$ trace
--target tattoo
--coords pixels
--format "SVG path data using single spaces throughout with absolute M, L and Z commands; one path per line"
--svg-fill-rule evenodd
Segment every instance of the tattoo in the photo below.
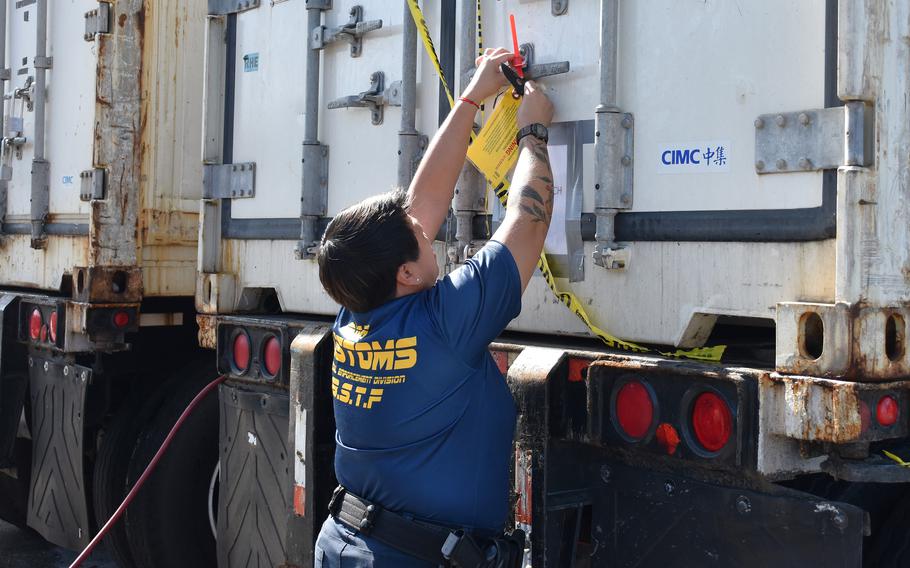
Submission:
M 526 214 L 530 216 L 532 221 L 549 224 L 551 220 L 553 204 L 552 186 L 548 185 L 547 188 L 549 192 L 546 199 L 536 190 L 528 185 L 524 185 L 518 190 L 519 205 L 519 209 Z
M 536 201 L 542 205 L 545 205 L 545 202 L 541 194 L 529 186 L 525 185 L 519 191 L 519 195 L 521 199 L 527 197 Z
M 549 215 L 538 207 L 533 205 L 529 206 L 522 203 L 518 205 L 520 210 L 530 216 L 533 222 L 540 222 L 546 224 L 550 223 Z
M 535 176 L 535 179 L 543 182 L 548 185 L 551 185 L 553 182 L 551 178 L 547 176 L 543 175 L 537 175 L 539 176 Z

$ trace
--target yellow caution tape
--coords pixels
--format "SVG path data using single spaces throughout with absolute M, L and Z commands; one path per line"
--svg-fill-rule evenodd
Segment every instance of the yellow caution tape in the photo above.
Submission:
M 570 291 L 561 291 L 547 261 L 546 254 L 542 253 L 538 261 L 538 268 L 543 276 L 547 285 L 558 300 L 572 311 L 588 328 L 596 336 L 606 345 L 611 348 L 638 353 L 657 353 L 663 356 L 716 362 L 720 361 L 726 346 L 717 346 L 665 352 L 620 339 L 608 333 L 594 324 L 575 295 Z M 423 14 L 416 0 L 407 0 L 410 11 L 427 53 L 431 60 L 447 95 L 451 107 L 455 105 L 453 96 L 445 78 Z M 494 192 L 504 208 L 508 202 L 509 180 L 503 180 L 496 185 Z
M 901 458 L 894 454 L 888 451 L 883 450 L 884 455 L 896 462 L 901 466 L 906 467 L 910 467 L 910 462 L 906 462 Z

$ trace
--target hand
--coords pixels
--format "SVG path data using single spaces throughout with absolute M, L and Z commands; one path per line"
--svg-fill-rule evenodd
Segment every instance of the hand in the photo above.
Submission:
M 521 102 L 517 115 L 517 121 L 519 129 L 534 123 L 540 123 L 545 126 L 549 126 L 552 120 L 554 112 L 553 106 L 550 100 L 543 92 L 542 86 L 538 85 L 532 81 L 527 81 L 525 85 L 525 93 Z
M 501 47 L 494 49 L 489 48 L 485 50 L 484 54 L 476 59 L 476 70 L 468 86 L 462 94 L 465 97 L 479 103 L 485 99 L 496 94 L 502 87 L 506 86 L 508 82 L 499 68 L 501 63 L 510 61 L 514 54 Z

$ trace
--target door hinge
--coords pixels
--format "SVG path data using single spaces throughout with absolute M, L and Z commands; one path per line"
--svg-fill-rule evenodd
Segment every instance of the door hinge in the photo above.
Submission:
M 251 198 L 255 196 L 255 176 L 256 164 L 252 162 L 245 163 L 204 165 L 203 199 L 220 199 Z
M 94 168 L 80 172 L 80 201 L 90 201 L 104 198 L 104 193 L 105 171 L 103 168 Z
M 855 100 L 839 107 L 760 115 L 754 122 L 755 134 L 755 169 L 758 174 L 768 174 L 815 171 L 838 168 L 842 166 L 869 166 L 872 160 L 871 145 L 872 107 Z
M 94 41 L 96 34 L 106 34 L 110 33 L 110 15 L 111 5 L 107 2 L 99 2 L 98 7 L 85 13 L 85 30 L 84 37 L 85 41 Z
M 371 109 L 371 119 L 373 125 L 380 125 L 383 121 L 383 112 L 384 106 L 401 106 L 402 90 L 400 81 L 393 82 L 386 89 L 384 74 L 381 70 L 370 75 L 371 86 L 368 90 L 358 94 L 342 97 L 329 102 L 327 108 L 332 109 L 356 107 L 366 107 Z
M 330 29 L 325 26 L 319 26 L 312 30 L 310 49 L 322 49 L 328 44 L 342 39 L 348 41 L 350 45 L 350 57 L 359 57 L 362 52 L 362 37 L 368 32 L 381 29 L 383 24 L 382 20 L 363 21 L 363 6 L 357 5 L 351 8 L 349 21 L 344 25 Z

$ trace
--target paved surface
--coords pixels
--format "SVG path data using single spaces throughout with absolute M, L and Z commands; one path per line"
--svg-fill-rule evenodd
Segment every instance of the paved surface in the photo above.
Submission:
M 49 544 L 34 532 L 21 530 L 0 520 L 0 568 L 67 568 L 78 554 Z M 118 568 L 110 558 L 102 546 L 83 564 L 83 568 Z

